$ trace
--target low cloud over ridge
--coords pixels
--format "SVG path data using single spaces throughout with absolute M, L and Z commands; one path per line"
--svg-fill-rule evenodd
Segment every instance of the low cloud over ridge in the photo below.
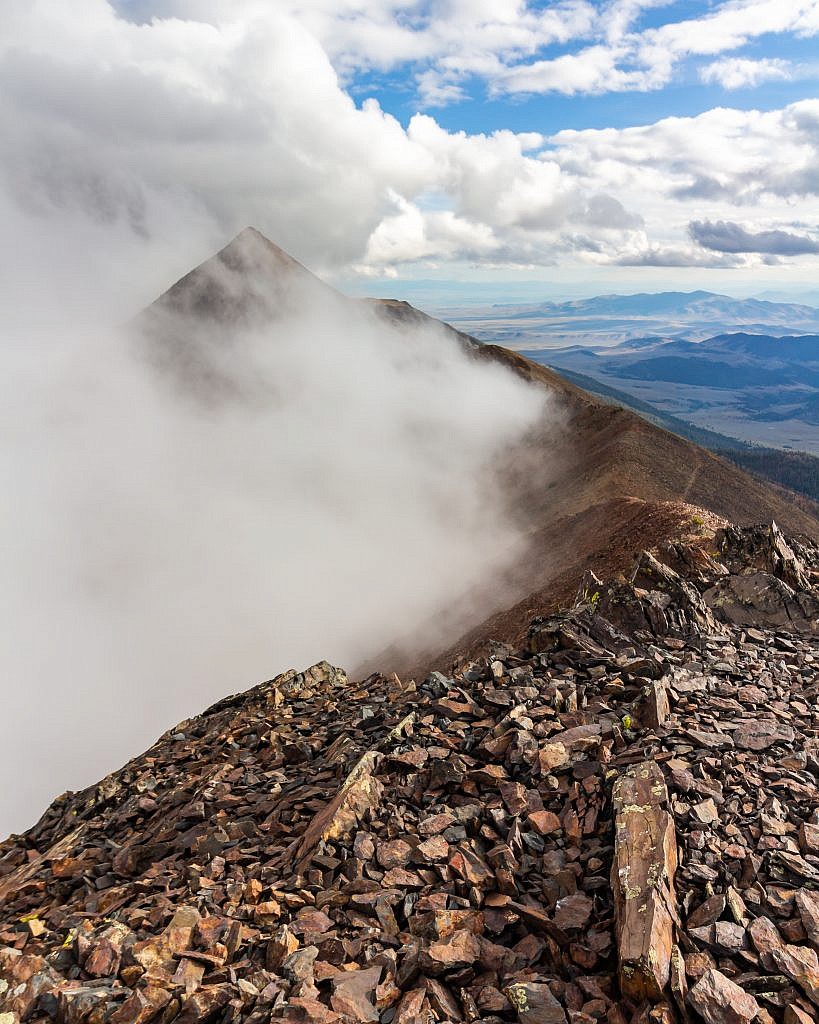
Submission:
M 2 388 L 4 443 L 0 451 L 4 479 L 9 482 L 2 586 L 4 701 L 0 740 L 6 762 L 20 770 L 0 795 L 0 832 L 27 826 L 59 789 L 87 785 L 150 743 L 166 726 L 278 671 L 324 659 L 352 667 L 394 641 L 409 641 L 422 626 L 427 644 L 435 641 L 432 623 L 491 579 L 496 602 L 505 599 L 500 574 L 521 553 L 522 535 L 509 515 L 497 473 L 507 450 L 537 424 L 560 422 L 539 392 L 496 364 L 476 359 L 435 324 L 390 326 L 365 305 L 343 299 L 304 273 L 265 285 L 267 251 L 257 236 L 244 234 L 239 273 L 211 261 L 208 272 L 237 303 L 226 318 L 207 308 L 203 320 L 181 306 L 163 314 L 168 333 L 159 344 L 189 340 L 171 359 L 148 358 L 129 332 L 63 328 L 45 335 L 21 334 L 5 358 Z M 236 319 L 247 265 L 258 267 L 252 284 L 265 316 Z

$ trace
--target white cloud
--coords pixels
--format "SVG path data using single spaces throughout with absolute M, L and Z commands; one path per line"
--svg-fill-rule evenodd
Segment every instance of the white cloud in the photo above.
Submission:
M 736 89 L 756 86 L 765 81 L 772 80 L 787 80 L 793 76 L 793 69 L 789 62 L 779 59 L 760 59 L 726 58 L 707 65 L 700 69 L 700 78 L 708 84 L 717 84 L 727 89 Z
M 161 731 L 224 696 L 285 670 L 325 658 L 352 670 L 393 642 L 410 642 L 419 631 L 433 645 L 441 620 L 464 627 L 467 601 L 477 615 L 503 603 L 504 571 L 519 557 L 525 531 L 513 522 L 495 474 L 505 455 L 530 429 L 559 429 L 562 420 L 545 397 L 499 366 L 473 359 L 436 327 L 389 327 L 364 306 L 354 308 L 320 286 L 294 283 L 287 313 L 271 283 L 263 246 L 251 235 L 244 240 L 243 259 L 262 263 L 252 291 L 281 313 L 280 319 L 242 327 L 187 319 L 181 310 L 162 322 L 177 343 L 188 338 L 183 373 L 167 374 L 168 342 L 161 347 L 166 373 L 159 375 L 131 336 L 119 331 L 79 331 L 67 322 L 45 336 L 5 334 L 0 356 L 0 471 L 6 484 L 2 561 L 0 662 L 5 680 L 0 742 L 6 764 L 26 764 L 26 772 L 0 791 L 0 834 L 29 826 L 56 793 L 89 785 L 150 743 Z M 217 374 L 222 387 L 203 401 L 196 384 Z M 233 294 L 238 282 L 223 265 L 217 279 Z
M 299 18 L 252 2 L 173 5 L 178 17 L 135 20 L 120 19 L 104 0 L 77 0 L 70 13 L 58 0 L 12 0 L 0 52 L 0 214 L 18 242 L 1 256 L 0 302 L 19 315 L 70 307 L 118 313 L 140 307 L 196 258 L 251 222 L 318 271 L 352 268 L 363 274 L 392 274 L 407 263 L 456 261 L 492 265 L 606 264 L 659 246 L 699 258 L 686 233 L 691 220 L 733 220 L 737 204 L 752 209 L 758 222 L 786 227 L 794 215 L 789 205 L 800 198 L 805 217 L 816 207 L 819 136 L 816 100 L 768 113 L 714 110 L 695 118 L 673 118 L 639 128 L 560 133 L 552 139 L 509 131 L 480 134 L 446 131 L 431 115 L 416 115 L 405 128 L 372 100 L 354 103 L 306 16 L 329 17 L 330 4 L 303 4 Z M 601 46 L 585 70 L 577 60 L 560 65 L 580 89 L 617 72 L 609 47 Z M 620 5 L 603 12 L 624 39 L 644 4 Z M 422 31 L 424 5 L 406 2 L 401 9 L 406 31 Z M 388 6 L 347 0 L 350 17 L 383 15 Z M 510 4 L 496 15 L 512 22 L 522 5 Z M 440 6 L 452 18 L 465 16 L 462 5 Z M 35 300 L 46 280 L 50 302 Z M 133 275 L 132 266 L 146 266 L 147 274 Z

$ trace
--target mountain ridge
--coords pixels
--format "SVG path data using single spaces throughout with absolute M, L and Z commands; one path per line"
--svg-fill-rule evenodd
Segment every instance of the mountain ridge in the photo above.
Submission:
M 442 658 L 481 648 L 480 635 L 491 625 L 500 641 L 517 641 L 533 614 L 548 614 L 567 599 L 585 569 L 596 562 L 612 573 L 626 570 L 633 551 L 652 546 L 685 524 L 689 506 L 706 509 L 727 521 L 748 524 L 774 518 L 792 532 L 809 534 L 819 532 L 819 508 L 771 487 L 703 449 L 643 420 L 638 414 L 606 404 L 549 369 L 510 350 L 483 342 L 444 324 L 445 335 L 456 339 L 472 358 L 499 364 L 552 397 L 565 419 L 565 427 L 557 438 L 550 423 L 536 430 L 520 448 L 510 452 L 501 473 L 509 514 L 527 537 L 524 552 L 505 575 L 503 589 L 510 588 L 506 605 L 498 605 L 497 581 L 488 580 L 481 594 L 464 594 L 464 608 L 475 602 L 474 626 L 432 649 L 392 652 L 377 667 L 403 673 L 424 671 Z M 322 297 L 325 285 L 294 261 L 275 282 L 276 305 L 256 303 L 258 261 L 250 260 L 249 314 L 243 305 L 241 288 L 231 287 L 228 297 L 231 321 L 237 316 L 278 316 L 282 308 L 290 311 L 302 296 L 301 285 L 307 281 L 308 295 Z M 180 297 L 186 315 L 191 307 L 188 296 L 206 295 L 216 281 L 216 295 L 220 296 L 222 254 L 241 244 L 239 235 L 214 260 L 206 261 L 165 293 L 159 303 L 163 313 L 169 296 Z M 202 333 L 173 332 L 170 341 L 163 328 L 151 342 L 163 363 L 167 349 L 189 354 L 173 371 L 185 375 L 201 361 Z M 363 303 L 392 324 L 440 323 L 407 303 L 376 298 Z M 149 306 L 146 322 L 150 331 L 156 322 Z M 222 320 L 214 344 L 223 345 Z M 280 250 L 271 244 L 273 255 L 274 273 Z M 362 300 L 340 299 L 356 306 Z M 251 235 L 254 253 L 259 239 Z M 362 669 L 376 664 L 369 658 Z M 288 293 L 288 282 L 298 286 Z
M 496 643 L 488 657 L 412 682 L 376 674 L 357 684 L 328 662 L 281 674 L 169 728 L 150 749 L 86 790 L 57 798 L 30 832 L 0 843 L 0 1008 L 5 1022 L 158 1024 L 336 1024 L 445 1022 L 580 1024 L 595 1020 L 736 1021 L 749 1024 L 767 1003 L 784 1024 L 811 1020 L 819 866 L 815 776 L 819 763 L 810 703 L 817 695 L 819 547 L 787 539 L 776 526 L 742 529 L 703 522 L 685 541 L 638 553 L 627 576 L 605 581 L 587 573 L 571 606 L 556 616 L 532 621 L 520 648 Z

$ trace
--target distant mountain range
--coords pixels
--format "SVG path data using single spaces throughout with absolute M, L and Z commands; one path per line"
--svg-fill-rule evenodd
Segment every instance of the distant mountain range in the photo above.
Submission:
M 543 313 L 555 316 L 623 316 L 640 318 L 658 316 L 722 323 L 732 320 L 739 322 L 753 321 L 770 325 L 776 321 L 790 328 L 796 319 L 814 323 L 819 322 L 819 310 L 811 306 L 754 299 L 736 299 L 708 291 L 678 292 L 670 292 L 623 295 L 614 294 L 563 302 L 545 302 L 528 309 L 497 305 L 492 309 L 515 309 L 518 317 L 536 316 Z
M 501 304 L 449 318 L 451 323 L 482 341 L 504 345 L 540 363 L 587 376 L 694 426 L 765 447 L 802 450 L 819 455 L 819 309 L 810 305 L 757 299 L 738 299 L 702 290 L 598 296 L 584 299 L 523 305 Z
M 562 347 L 573 342 L 611 346 L 638 338 L 663 338 L 667 340 L 701 341 L 720 334 L 741 332 L 773 336 L 819 332 L 819 308 L 807 305 L 751 299 L 738 299 L 705 291 L 599 296 L 587 299 L 524 305 L 499 304 L 447 318 L 452 324 L 482 340 L 491 340 L 519 350 Z

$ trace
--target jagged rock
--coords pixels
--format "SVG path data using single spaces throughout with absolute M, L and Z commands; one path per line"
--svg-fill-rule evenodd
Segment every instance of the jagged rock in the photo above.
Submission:
M 733 734 L 734 743 L 738 748 L 756 751 L 766 750 L 775 743 L 791 743 L 794 738 L 794 732 L 791 726 L 775 721 L 758 721 L 743 723 Z
M 144 987 L 137 988 L 110 1017 L 110 1024 L 147 1024 L 155 1018 L 171 1000 L 171 993 L 165 989 L 151 984 Z
M 59 798 L 30 832 L 0 844 L 0 1024 L 264 1024 L 269 1021 L 471 1021 L 492 1024 L 510 1020 L 634 1024 L 711 1019 L 745 1021 L 756 997 L 759 1024 L 801 1024 L 818 992 L 817 936 L 819 639 L 808 631 L 718 623 L 699 595 L 764 572 L 795 592 L 801 608 L 815 600 L 819 550 L 766 529 L 726 532 L 719 553 L 679 542 L 638 558 L 631 577 L 592 581 L 569 612 L 534 624 L 521 650 L 493 645 L 486 660 L 455 664 L 415 684 L 375 675 L 359 684 L 325 663 L 282 675 L 172 728 L 146 753 L 88 790 Z
M 748 1024 L 757 1017 L 761 1008 L 755 998 L 719 971 L 715 969 L 709 969 L 688 993 L 687 1001 L 708 1024 Z
M 764 625 L 769 628 L 781 628 L 812 632 L 819 631 L 819 601 L 811 595 L 796 591 L 786 583 L 770 573 L 759 572 L 749 575 L 726 577 L 704 593 L 703 598 L 708 607 L 714 610 L 724 621 L 741 626 Z
M 782 943 L 771 950 L 771 955 L 775 966 L 798 985 L 815 1005 L 819 1006 L 819 960 L 815 951 L 806 947 L 786 944 Z
M 803 889 L 796 893 L 795 900 L 807 937 L 813 945 L 819 947 L 819 894 Z
M 528 983 L 517 983 L 506 988 L 505 994 L 515 1010 L 519 1021 L 523 1024 L 565 1024 L 567 1019 L 565 1012 L 547 984 L 530 982 Z
M 622 991 L 636 1002 L 646 999 L 659 999 L 669 980 L 675 909 L 674 878 L 677 866 L 677 851 L 673 820 L 666 809 L 668 794 L 662 774 L 654 762 L 642 762 L 621 775 L 615 782 L 612 797 L 615 813 L 615 847 L 611 879 L 615 900 L 619 977 Z
M 336 1011 L 363 1022 L 379 1020 L 379 1014 L 373 1003 L 376 988 L 379 982 L 382 971 L 381 966 L 362 970 L 343 972 L 332 979 L 333 991 L 331 998 L 331 1006 Z

